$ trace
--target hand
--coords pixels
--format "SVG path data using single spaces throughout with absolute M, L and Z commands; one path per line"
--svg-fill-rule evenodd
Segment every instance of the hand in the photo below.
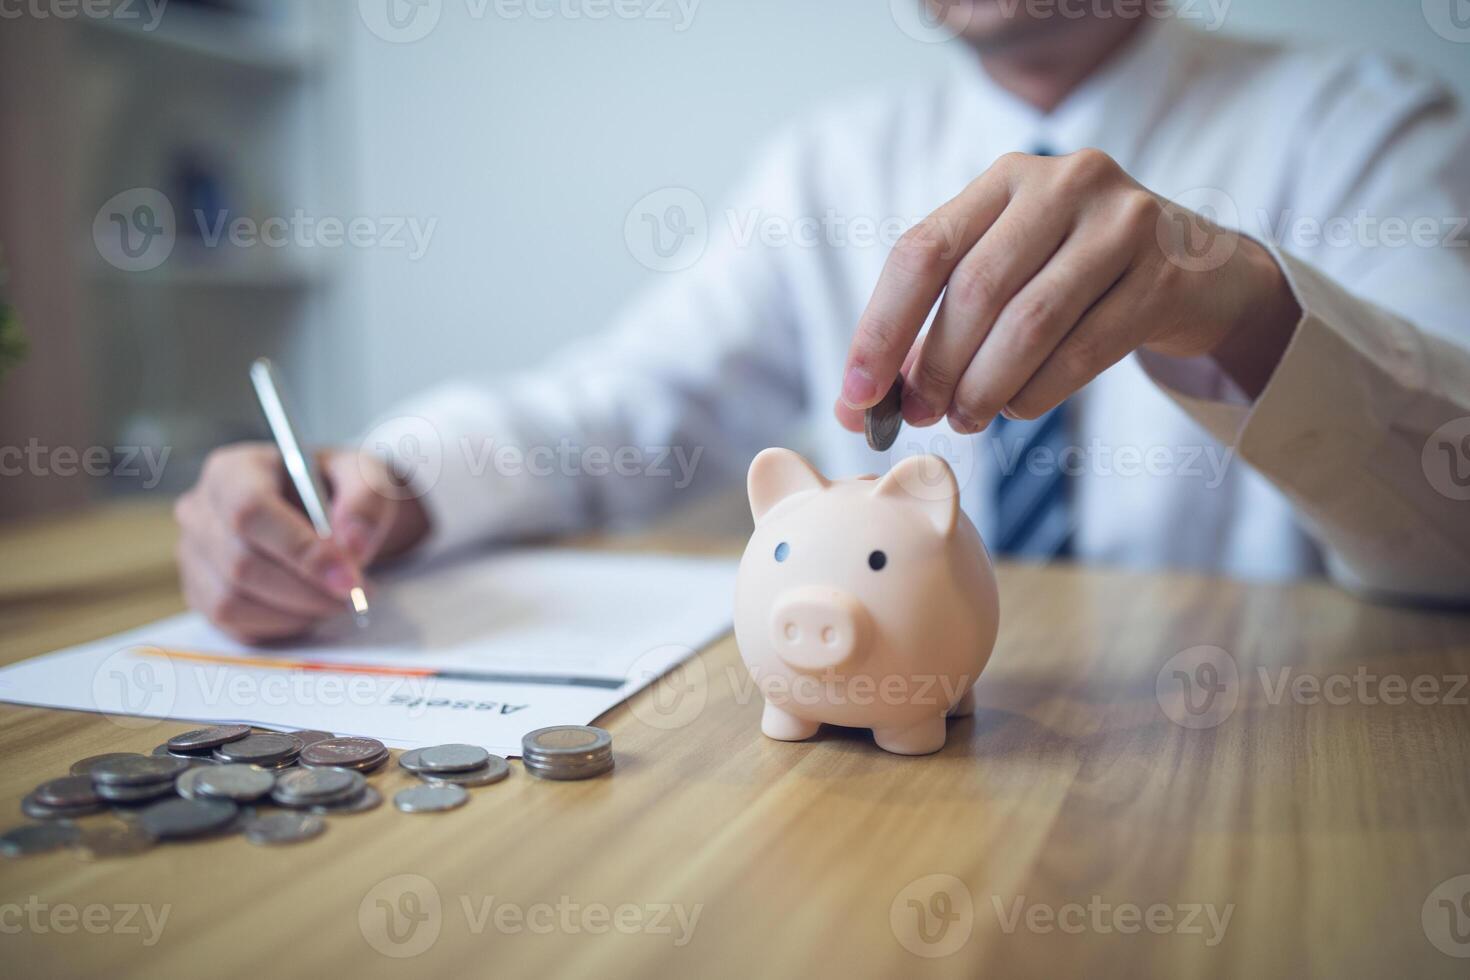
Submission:
M 308 518 L 295 504 L 278 451 L 268 443 L 241 443 L 216 450 L 207 457 L 199 482 L 176 502 L 175 515 L 181 530 L 177 554 L 185 600 L 226 632 L 247 643 L 302 634 L 318 621 L 343 613 L 350 590 L 363 582 L 363 570 L 371 561 L 405 551 L 428 533 L 428 520 L 420 503 L 380 491 L 394 484 L 387 466 L 379 457 L 357 452 L 327 451 L 318 458 L 330 494 L 329 515 L 335 534 L 330 542 L 319 538 Z
M 836 414 L 846 429 L 862 431 L 862 411 L 878 402 L 901 370 L 905 377 L 904 420 L 922 427 L 947 416 L 959 432 L 980 432 L 998 414 L 1027 419 L 1041 416 L 1136 348 L 1181 357 L 1210 355 L 1253 396 L 1259 393 L 1285 348 L 1301 312 L 1280 269 L 1265 248 L 1147 191 L 1100 150 L 1084 150 L 1061 158 L 1004 155 L 982 176 L 904 235 L 889 257 L 852 340 Z M 944 298 L 922 343 L 915 339 L 942 291 Z

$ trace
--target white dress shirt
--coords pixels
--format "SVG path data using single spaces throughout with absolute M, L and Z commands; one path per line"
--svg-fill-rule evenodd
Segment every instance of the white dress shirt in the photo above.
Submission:
M 431 550 L 657 515 L 697 488 L 740 479 L 758 449 L 798 441 L 830 476 L 885 471 L 897 454 L 932 448 L 950 459 L 960 479 L 963 505 L 984 534 L 993 531 L 994 480 L 1004 462 L 986 436 L 906 427 L 891 454 L 874 453 L 833 419 L 848 343 L 896 234 L 951 197 L 1007 150 L 1102 148 L 1144 186 L 1270 245 L 1305 312 L 1290 347 L 1259 399 L 1249 401 L 1210 363 L 1135 353 L 1075 395 L 1075 553 L 1080 560 L 1138 567 L 1183 567 L 1256 578 L 1283 578 L 1325 570 L 1349 588 L 1400 596 L 1470 598 L 1470 485 L 1470 385 L 1470 137 L 1445 87 L 1382 56 L 1238 41 L 1157 22 L 1049 115 L 1036 112 L 993 84 L 977 61 L 943 80 L 838 107 L 781 133 L 726 205 L 708 208 L 708 245 L 689 267 L 666 273 L 604 333 L 564 351 L 539 370 L 508 382 L 456 382 L 399 407 L 367 440 L 399 456 L 408 444 L 433 524 Z

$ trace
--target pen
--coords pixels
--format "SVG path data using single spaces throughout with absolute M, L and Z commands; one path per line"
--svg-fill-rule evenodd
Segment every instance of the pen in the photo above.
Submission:
M 282 396 L 279 380 L 273 364 L 269 359 L 262 357 L 251 363 L 250 376 L 256 395 L 297 493 L 319 537 L 325 540 L 332 538 L 332 530 L 325 507 L 325 492 L 315 468 L 301 447 Z M 364 589 L 355 585 L 350 592 L 350 604 L 359 625 L 366 625 L 369 608 Z

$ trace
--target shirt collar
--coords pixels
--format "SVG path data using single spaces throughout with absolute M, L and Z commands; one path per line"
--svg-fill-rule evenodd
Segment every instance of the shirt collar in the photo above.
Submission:
M 1086 80 L 1049 114 L 1044 114 L 997 85 L 975 57 L 966 59 L 964 84 L 968 92 L 969 111 L 983 123 L 984 147 L 991 159 L 1010 150 L 1028 152 L 1042 146 L 1059 155 L 1090 146 L 1104 150 L 1126 166 L 1137 156 L 1144 138 L 1178 86 L 1188 29 L 1174 23 L 1173 18 L 1161 18 L 1148 21 L 1123 49 Z

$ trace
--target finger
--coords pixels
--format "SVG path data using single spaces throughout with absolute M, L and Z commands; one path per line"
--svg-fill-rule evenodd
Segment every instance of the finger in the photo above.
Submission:
M 971 433 L 985 427 L 996 414 L 1006 408 L 1039 367 L 1088 311 L 1126 272 L 1132 253 L 1126 237 L 1115 230 L 1093 231 L 1086 224 L 1071 235 L 1047 264 L 1005 305 L 994 326 L 963 373 L 949 408 L 955 429 Z
M 865 409 L 877 403 L 886 393 L 904 357 L 922 327 L 956 265 L 1000 215 L 1009 199 L 1016 159 L 1009 154 L 959 194 L 905 233 L 895 246 L 884 265 L 871 298 L 859 320 L 844 370 L 841 399 L 852 408 Z
M 311 621 L 274 610 L 236 591 L 229 589 L 192 545 L 186 544 L 180 548 L 179 556 L 186 601 L 218 627 L 237 639 L 249 643 L 298 635 L 310 628 Z
M 834 406 L 834 413 L 840 425 L 849 431 L 861 434 L 865 429 L 865 411 L 851 408 L 839 397 Z M 911 346 L 900 373 L 907 376 L 919 351 L 922 338 L 917 338 Z M 909 415 L 908 401 L 904 401 L 901 409 L 906 420 Z M 908 397 L 905 389 L 904 398 Z
M 230 532 L 241 538 L 253 549 L 273 558 L 333 595 L 345 600 L 360 581 L 360 574 L 341 549 L 331 542 L 320 538 L 306 516 L 286 501 L 280 490 L 282 468 L 278 458 L 272 450 L 268 455 L 257 455 L 234 461 L 226 473 L 210 474 L 207 467 L 202 483 L 208 487 L 209 501 L 217 517 Z
M 377 556 L 390 533 L 396 501 L 379 490 L 390 485 L 388 466 L 381 458 L 365 454 L 333 452 L 324 455 L 321 468 L 331 490 L 330 515 L 333 531 L 350 557 L 360 566 L 365 566 Z
M 194 567 L 207 566 L 214 581 L 222 582 L 225 588 L 238 591 L 287 615 L 318 620 L 342 611 L 341 602 L 267 557 L 253 551 L 239 538 L 226 532 L 206 506 L 201 504 L 197 495 L 191 493 L 179 498 L 174 511 L 181 528 L 180 549 L 192 556 Z
M 1016 197 L 982 238 L 957 265 L 946 286 L 934 323 L 928 332 L 913 372 L 908 375 L 917 424 L 934 423 L 948 411 L 960 380 L 1006 306 L 1047 263 L 1067 236 L 1073 213 L 1042 194 L 1023 194 Z
M 237 591 L 261 604 L 288 616 L 316 621 L 338 614 L 343 610 L 342 601 L 314 583 L 308 581 L 273 558 L 253 550 L 243 540 L 224 532 L 217 523 L 208 537 L 199 539 L 202 558 L 209 563 L 217 579 L 223 581 L 227 588 Z
M 1093 306 L 1010 401 L 1010 411 L 1020 418 L 1035 418 L 1046 413 L 1146 341 L 1148 332 L 1153 326 L 1149 312 L 1152 289 L 1147 276 L 1129 274 L 1121 280 Z

